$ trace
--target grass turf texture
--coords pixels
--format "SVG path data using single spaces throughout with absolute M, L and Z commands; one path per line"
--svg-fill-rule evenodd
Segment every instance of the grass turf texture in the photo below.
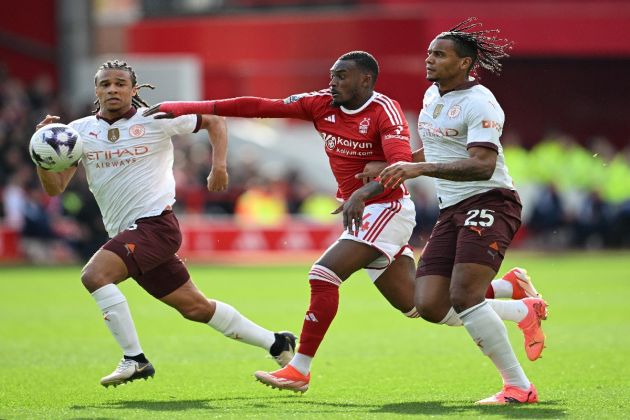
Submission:
M 506 324 L 518 357 L 539 392 L 542 403 L 527 406 L 477 407 L 471 403 L 499 391 L 501 382 L 491 363 L 473 344 L 464 329 L 433 325 L 423 321 L 407 319 L 388 306 L 363 273 L 355 275 L 342 287 L 340 310 L 315 360 L 310 390 L 303 395 L 273 390 L 255 382 L 252 373 L 259 369 L 276 369 L 263 350 L 226 339 L 209 327 L 184 320 L 176 312 L 150 297 L 131 280 L 120 285 L 128 298 L 144 350 L 156 368 L 156 378 L 106 390 L 98 384 L 99 378 L 112 371 L 121 355 L 91 298 L 79 283 L 79 268 L 0 268 L 0 418 L 251 418 L 397 418 L 413 416 L 511 418 L 629 418 L 630 370 L 627 360 L 630 346 L 630 304 L 630 261 L 627 254 L 573 254 L 540 256 L 512 253 L 502 270 L 517 265 L 528 267 L 538 288 L 550 304 L 550 318 L 543 324 L 548 337 L 544 358 L 532 363 L 525 358 L 520 332 L 513 323 Z M 308 302 L 307 267 L 211 267 L 195 266 L 190 269 L 197 285 L 209 296 L 229 302 L 247 316 L 270 329 L 299 331 Z

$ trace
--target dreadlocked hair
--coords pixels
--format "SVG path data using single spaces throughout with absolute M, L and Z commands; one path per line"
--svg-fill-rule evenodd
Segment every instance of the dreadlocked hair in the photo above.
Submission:
M 114 69 L 127 71 L 130 75 L 132 86 L 137 88 L 136 94 L 132 98 L 132 106 L 136 109 L 140 107 L 149 107 L 149 104 L 139 96 L 138 91 L 142 88 L 147 87 L 151 89 L 155 89 L 155 86 L 148 84 L 144 84 L 138 85 L 136 75 L 134 69 L 124 61 L 117 60 L 107 61 L 100 66 L 97 71 Z M 96 115 L 100 109 L 98 98 L 92 103 L 96 106 L 92 113 Z M 96 83 L 96 75 L 95 77 L 95 85 Z
M 438 35 L 436 39 L 447 39 L 452 40 L 455 44 L 455 50 L 459 57 L 472 57 L 472 64 L 468 71 L 476 75 L 478 68 L 484 69 L 496 75 L 500 75 L 502 68 L 501 59 L 509 56 L 508 52 L 513 46 L 513 42 L 497 36 L 500 31 L 497 29 L 480 29 L 484 25 L 480 22 L 476 22 L 477 17 L 470 17 L 449 30 Z

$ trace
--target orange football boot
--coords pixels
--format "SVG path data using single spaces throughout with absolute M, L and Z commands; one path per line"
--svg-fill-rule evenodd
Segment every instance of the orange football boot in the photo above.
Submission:
M 254 373 L 255 378 L 264 384 L 273 388 L 291 390 L 295 392 L 300 392 L 304 393 L 308 390 L 310 379 L 310 372 L 308 375 L 304 375 L 290 365 L 286 365 L 286 366 L 278 370 L 271 372 L 258 371 Z
M 532 282 L 530 277 L 527 273 L 526 269 L 515 267 L 508 271 L 502 278 L 512 284 L 512 299 L 519 300 L 527 297 L 540 298 L 543 296 L 538 293 Z
M 526 298 L 521 301 L 528 307 L 528 312 L 524 319 L 518 323 L 518 327 L 522 330 L 525 340 L 525 348 L 528 359 L 533 361 L 539 358 L 544 348 L 545 336 L 541 327 L 541 321 L 546 319 L 548 314 L 547 309 L 548 305 L 543 299 L 537 298 Z
M 490 397 L 477 401 L 476 404 L 483 405 L 502 405 L 514 403 L 518 403 L 522 404 L 529 403 L 538 403 L 538 395 L 536 389 L 532 383 L 527 391 L 514 386 L 505 385 L 501 391 Z

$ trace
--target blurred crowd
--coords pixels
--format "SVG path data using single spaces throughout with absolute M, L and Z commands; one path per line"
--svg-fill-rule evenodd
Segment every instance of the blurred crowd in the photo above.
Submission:
M 524 228 L 519 240 L 525 245 L 547 248 L 610 248 L 630 246 L 630 146 L 618 151 L 604 138 L 592 139 L 584 146 L 563 133 L 552 133 L 529 150 L 520 146 L 516 135 L 504 135 L 504 146 L 506 161 L 524 202 Z M 66 123 L 91 113 L 92 103 L 77 107 L 64 103 L 55 93 L 53 81 L 45 75 L 26 85 L 10 75 L 0 66 L 0 227 L 20 232 L 23 256 L 35 262 L 69 262 L 87 259 L 107 238 L 96 203 L 88 189 L 84 172 L 80 168 L 66 192 L 61 197 L 48 197 L 41 188 L 28 152 L 28 143 L 36 125 L 46 114 L 57 115 Z M 238 162 L 229 164 L 230 186 L 228 193 L 209 194 L 206 189 L 206 178 L 210 172 L 211 150 L 206 137 L 190 135 L 175 140 L 175 173 L 177 184 L 177 210 L 179 215 L 211 215 L 217 219 L 223 217 L 245 225 L 277 225 L 290 219 L 301 218 L 316 223 L 339 222 L 328 213 L 338 206 L 331 193 L 308 182 L 300 169 L 288 165 L 277 171 L 267 171 L 255 154 L 237 156 Z M 421 184 L 412 184 L 410 188 L 417 207 L 418 219 L 416 245 L 423 245 L 437 216 L 437 208 L 432 191 Z

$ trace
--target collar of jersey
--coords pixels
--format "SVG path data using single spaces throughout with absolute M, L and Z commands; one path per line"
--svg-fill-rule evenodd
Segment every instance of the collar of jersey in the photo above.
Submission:
M 340 106 L 340 108 L 344 113 L 349 114 L 356 114 L 362 111 L 363 110 L 373 101 L 377 94 L 377 92 L 373 92 L 371 96 L 360 108 L 353 110 L 348 109 L 342 106 Z
M 96 118 L 104 121 L 111 125 L 121 119 L 129 119 L 135 115 L 137 111 L 137 109 L 136 108 L 132 106 L 131 109 L 121 116 L 110 120 L 104 117 L 97 113 Z
M 471 78 L 470 80 L 459 85 L 452 89 L 443 92 L 439 90 L 439 84 L 438 86 L 436 82 L 436 85 L 441 96 L 443 96 L 448 93 L 456 91 L 466 90 L 470 88 L 479 84 L 478 80 Z

